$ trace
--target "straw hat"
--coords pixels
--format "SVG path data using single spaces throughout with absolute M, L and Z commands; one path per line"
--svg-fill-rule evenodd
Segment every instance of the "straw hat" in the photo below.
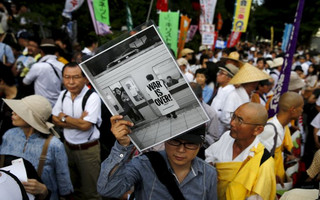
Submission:
M 224 71 L 227 72 L 232 78 L 239 70 L 239 68 L 232 64 L 227 64 L 227 65 L 219 67 L 219 69 Z
M 281 57 L 277 57 L 279 58 L 275 58 L 273 61 L 269 60 L 266 61 L 267 63 L 270 67 L 270 68 L 274 68 L 280 66 L 282 66 L 284 61 L 285 60 Z
M 230 80 L 229 84 L 235 84 L 233 85 L 248 83 L 255 82 L 268 79 L 271 78 L 269 75 L 264 72 L 253 66 L 248 63 L 245 63 L 240 69 L 236 75 Z
M 52 132 L 59 138 L 59 134 L 55 132 L 53 128 L 55 126 L 47 121 L 51 115 L 52 109 L 50 102 L 44 97 L 39 95 L 32 95 L 21 99 L 22 100 L 7 99 L 3 99 L 6 104 L 20 117 L 27 123 L 32 127 L 38 131 L 45 134 L 49 134 Z
M 193 50 L 188 48 L 184 48 L 181 52 L 181 56 L 183 57 L 190 53 L 194 53 L 194 51 Z
M 240 67 L 244 65 L 244 63 L 238 59 L 240 59 L 240 54 L 236 51 L 232 52 L 227 56 L 229 57 L 221 57 L 220 61 L 221 60 L 223 62 L 228 61 L 226 60 L 231 60 L 236 62 L 238 63 L 238 67 Z
M 290 79 L 288 90 L 292 91 L 294 90 L 301 89 L 306 85 L 302 78 L 300 78 L 298 74 L 296 72 L 292 71 L 291 70 Z
M 188 65 L 188 61 L 184 58 L 180 58 L 176 60 L 178 61 L 177 62 L 179 66 L 183 65 L 187 66 Z

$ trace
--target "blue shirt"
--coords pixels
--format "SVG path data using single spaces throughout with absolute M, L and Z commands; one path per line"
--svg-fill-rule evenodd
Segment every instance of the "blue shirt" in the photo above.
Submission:
M 213 93 L 213 89 L 207 85 L 206 84 L 202 91 L 202 94 L 203 100 L 206 104 L 207 103 L 211 100 Z
M 73 192 L 73 188 L 70 177 L 68 166 L 68 161 L 66 153 L 63 144 L 60 140 L 55 137 L 53 137 L 50 142 L 45 162 L 42 173 L 41 178 L 43 182 L 51 192 L 51 200 L 59 199 L 58 195 L 65 195 L 69 194 Z M 0 154 L 8 154 L 23 158 L 29 161 L 36 169 L 38 168 L 39 160 L 42 150 L 42 148 L 46 139 L 37 133 L 32 134 L 27 140 L 22 129 L 17 127 L 8 130 L 3 137 L 3 142 L 0 147 Z
M 151 164 L 145 155 L 139 156 L 134 158 L 129 162 L 130 153 L 133 149 L 133 145 L 126 147 L 121 146 L 117 141 L 109 156 L 102 164 L 97 187 L 99 193 L 104 196 L 118 198 L 131 189 L 131 186 L 135 185 L 135 198 L 141 200 L 150 199 L 154 200 L 173 199 L 172 197 L 164 185 L 160 182 L 155 173 Z M 191 170 L 181 183 L 176 182 L 186 200 L 213 200 L 217 199 L 217 176 L 215 168 L 213 166 L 209 165 L 199 158 L 197 157 L 193 160 Z M 160 152 L 166 161 L 169 170 L 174 174 L 166 155 L 165 151 Z M 120 166 L 110 177 L 109 175 L 110 171 L 116 166 Z
M 5 62 L 3 60 L 3 55 L 5 55 L 6 59 L 6 63 L 11 63 L 12 65 L 15 61 L 15 59 L 13 53 L 13 52 L 10 46 L 4 43 L 0 42 L 0 58 L 1 62 Z

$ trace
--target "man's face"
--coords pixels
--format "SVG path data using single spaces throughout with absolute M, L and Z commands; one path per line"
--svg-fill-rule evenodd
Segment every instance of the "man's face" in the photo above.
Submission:
M 257 68 L 261 70 L 265 69 L 264 68 L 264 62 L 265 61 L 261 60 L 257 62 Z
M 292 120 L 296 120 L 302 115 L 303 111 L 304 104 L 302 101 L 301 104 L 297 107 L 295 107 L 292 111 L 292 112 L 291 116 Z
M 219 72 L 217 74 L 217 83 L 219 83 L 221 85 L 227 84 L 230 80 L 231 78 L 229 77 L 227 72 L 223 70 L 219 70 Z
M 37 43 L 33 41 L 29 41 L 27 47 L 28 51 L 28 55 L 33 56 L 33 57 L 37 55 L 40 51 Z
M 87 83 L 87 78 L 83 76 L 81 70 L 79 66 L 75 67 L 66 67 L 64 70 L 63 77 L 63 81 L 64 85 L 68 91 L 72 94 L 79 94 L 83 88 Z
M 198 145 L 197 149 L 194 150 L 188 149 L 182 144 L 178 145 L 180 146 L 175 146 L 170 144 L 167 142 L 165 142 L 165 148 L 168 159 L 172 167 L 178 167 L 187 166 L 191 165 L 192 160 L 195 158 L 199 151 L 200 147 L 200 145 Z M 188 141 L 181 140 L 177 140 L 183 143 L 185 143 Z
M 256 131 L 257 126 L 255 121 L 254 120 L 256 114 L 252 108 L 249 108 L 245 106 L 241 106 L 235 111 L 230 123 L 231 128 L 230 131 L 230 136 L 236 140 L 241 141 L 251 141 L 251 143 L 260 132 Z

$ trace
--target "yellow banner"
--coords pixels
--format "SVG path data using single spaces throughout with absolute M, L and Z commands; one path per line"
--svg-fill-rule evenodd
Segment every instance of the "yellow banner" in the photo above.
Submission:
M 252 0 L 237 0 L 237 5 L 236 7 L 234 20 L 233 25 L 233 31 L 238 32 L 246 32 L 246 30 L 250 13 L 251 4 Z

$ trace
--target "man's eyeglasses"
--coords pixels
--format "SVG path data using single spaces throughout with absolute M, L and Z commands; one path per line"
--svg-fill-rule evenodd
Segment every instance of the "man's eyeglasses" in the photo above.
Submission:
M 239 125 L 245 124 L 250 125 L 258 125 L 256 126 L 261 125 L 265 125 L 263 124 L 253 123 L 245 122 L 241 117 L 236 115 L 235 113 L 231 113 L 231 121 L 234 120 L 235 120 L 235 122 Z
M 170 139 L 172 140 L 168 140 L 167 142 L 169 145 L 176 146 L 180 146 L 182 143 L 183 145 L 186 149 L 192 150 L 194 150 L 198 149 L 198 148 L 200 144 L 191 143 L 183 142 L 180 141 L 175 139 Z
M 73 76 L 63 76 L 64 79 L 69 80 L 73 79 L 74 80 L 78 80 L 82 78 L 83 78 L 83 76 L 77 75 Z
M 228 73 L 223 72 L 225 71 L 219 70 L 217 74 L 219 75 L 223 75 L 228 76 Z

